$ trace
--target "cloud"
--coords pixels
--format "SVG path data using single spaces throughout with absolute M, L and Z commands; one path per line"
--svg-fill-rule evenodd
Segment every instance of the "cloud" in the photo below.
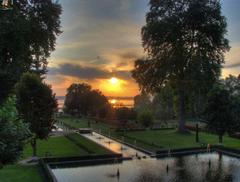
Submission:
M 118 78 L 127 80 L 131 78 L 131 75 L 129 71 L 118 71 L 120 70 L 112 71 L 108 71 L 108 70 L 96 67 L 87 67 L 75 64 L 65 63 L 66 64 L 62 64 L 57 67 L 55 67 L 49 68 L 48 76 L 49 75 L 53 76 L 54 75 L 58 75 L 74 77 L 78 78 L 82 80 L 86 80 L 103 79 L 108 79 L 113 76 L 118 77 Z
M 223 67 L 226 69 L 235 68 L 240 67 L 240 63 L 236 63 L 234 64 L 228 64 Z

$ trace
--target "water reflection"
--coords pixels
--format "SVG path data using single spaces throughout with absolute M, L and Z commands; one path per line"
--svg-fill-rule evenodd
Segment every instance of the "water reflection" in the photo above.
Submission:
M 123 163 L 117 164 L 109 164 L 97 166 L 90 166 L 60 169 L 53 169 L 53 172 L 56 176 L 59 182 L 68 182 L 66 181 L 76 182 L 80 181 L 87 182 L 114 182 L 118 181 L 123 182 L 129 181 L 130 182 L 191 182 L 234 182 L 240 182 L 240 160 L 237 158 L 230 157 L 216 153 L 210 154 L 202 154 L 175 158 L 155 159 L 139 160 L 123 161 Z M 169 170 L 167 174 L 166 167 L 169 166 Z M 209 158 L 211 160 L 211 164 L 209 167 Z M 119 169 L 119 176 L 116 174 Z
M 131 157 L 129 158 L 136 157 L 143 157 L 147 155 L 143 153 L 127 146 L 123 144 L 109 138 L 101 135 L 95 132 L 91 133 L 93 134 L 84 134 L 83 136 L 103 146 L 116 153 L 120 153 L 124 156 L 122 157 Z

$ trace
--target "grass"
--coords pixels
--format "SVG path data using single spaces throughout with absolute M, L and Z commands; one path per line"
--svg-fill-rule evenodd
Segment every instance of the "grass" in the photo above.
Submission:
M 99 155 L 104 154 L 108 154 L 112 153 L 108 150 L 102 147 L 101 147 L 97 144 L 77 134 L 73 134 L 68 136 L 71 141 L 72 141 L 78 146 L 82 148 L 90 154 L 94 154 Z
M 195 134 L 193 133 L 183 135 L 178 133 L 174 130 L 162 130 L 152 131 L 148 131 L 128 132 L 126 135 L 126 140 L 128 140 L 131 144 L 135 140 L 136 140 L 138 145 L 149 150 L 154 151 L 158 150 L 162 148 L 169 149 L 183 148 L 198 147 L 202 143 L 215 145 L 218 144 L 218 136 L 211 134 L 201 132 L 199 135 L 200 143 L 200 144 L 196 143 L 195 140 Z M 225 136 L 223 145 L 227 147 L 233 148 L 240 149 L 240 140 L 238 139 L 231 138 L 227 136 Z
M 8 165 L 10 166 L 6 166 L 2 169 L 0 169 L 0 181 L 3 182 L 38 182 L 42 182 L 43 180 L 40 174 L 39 173 L 39 168 L 36 166 L 28 166 L 12 165 Z
M 80 155 L 84 155 L 88 154 L 86 151 L 79 147 L 65 137 L 63 136 L 61 137 L 51 137 L 47 140 L 38 140 L 37 143 L 37 156 L 40 157 L 45 157 L 46 153 L 48 153 L 52 156 L 55 157 L 74 156 Z M 26 158 L 32 156 L 32 148 L 30 144 L 27 144 L 24 149 L 22 158 Z
M 47 153 L 51 155 L 49 156 L 56 157 L 77 156 L 93 154 L 105 154 L 110 153 L 108 150 L 89 140 L 77 134 L 72 134 L 68 136 L 55 137 L 51 137 L 47 140 L 38 140 L 37 143 L 37 156 L 40 157 L 44 157 Z M 23 152 L 23 157 L 21 158 L 26 158 L 32 156 L 32 149 L 30 144 L 27 144 Z
M 125 133 L 124 141 L 128 142 L 132 144 L 136 144 L 138 146 L 154 152 L 161 149 L 171 149 L 182 148 L 197 147 L 201 145 L 201 143 L 207 144 L 209 143 L 213 145 L 218 144 L 218 136 L 216 135 L 201 132 L 199 135 L 200 140 L 200 144 L 195 142 L 195 135 L 193 132 L 189 134 L 183 135 L 178 133 L 173 129 L 171 130 L 151 130 L 143 131 L 129 132 Z M 123 132 L 115 132 L 114 129 L 111 129 L 111 126 L 104 123 L 98 123 L 92 122 L 91 126 L 98 131 L 106 135 L 110 133 L 112 137 L 114 137 L 118 139 L 122 139 Z M 223 145 L 231 148 L 240 149 L 240 139 L 235 139 L 224 135 L 223 141 Z M 67 123 L 68 124 L 73 127 L 76 126 L 76 119 L 68 118 Z M 83 119 L 79 119 L 78 123 L 83 123 L 87 121 Z M 76 127 L 81 127 L 79 125 Z
M 58 121 L 62 122 L 68 126 L 69 126 L 76 128 L 87 128 L 88 126 L 88 120 L 83 118 L 79 118 L 81 119 L 65 116 L 64 117 L 60 117 L 59 116 Z
M 45 157 L 46 153 L 50 154 L 52 158 L 53 157 L 62 157 L 77 156 L 94 154 L 98 155 L 103 154 L 107 154 L 112 153 L 104 148 L 85 138 L 77 134 L 72 134 L 68 136 L 55 137 L 51 137 L 47 140 L 37 140 L 37 157 Z M 41 177 L 37 166 L 31 166 L 27 167 L 18 165 L 5 166 L 3 170 L 0 170 L 0 182 L 24 182 L 31 181 L 38 182 L 43 181 Z M 27 144 L 24 149 L 22 159 L 32 156 L 32 149 L 30 144 Z

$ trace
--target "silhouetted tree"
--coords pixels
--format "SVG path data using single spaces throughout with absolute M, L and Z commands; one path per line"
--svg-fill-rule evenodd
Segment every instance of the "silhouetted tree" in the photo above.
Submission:
M 140 59 L 135 62 L 135 69 L 133 72 L 133 76 L 140 86 L 141 90 L 148 92 L 155 92 L 166 84 L 170 83 L 175 86 L 178 97 L 178 110 L 179 122 L 178 131 L 182 133 L 185 132 L 185 110 L 186 90 L 192 88 L 193 86 L 207 88 L 211 88 L 213 83 L 217 80 L 220 74 L 221 63 L 224 63 L 224 53 L 229 50 L 228 41 L 225 37 L 227 24 L 225 18 L 221 13 L 221 5 L 219 0 L 185 0 L 150 0 L 150 10 L 146 16 L 146 24 L 142 29 L 142 34 L 143 46 L 148 55 L 147 59 Z
M 66 112 L 70 114 L 76 114 L 79 116 L 83 115 L 86 116 L 89 114 L 95 116 L 104 116 L 104 110 L 106 111 L 109 107 L 108 99 L 98 90 L 92 90 L 91 86 L 85 83 L 81 83 L 83 84 L 72 84 L 67 90 L 67 92 L 64 105 L 65 107 L 65 112 Z
M 41 78 L 37 74 L 29 73 L 24 73 L 16 87 L 17 99 L 17 105 L 19 112 L 20 116 L 25 122 L 29 124 L 29 128 L 33 135 L 32 138 L 31 143 L 33 151 L 33 156 L 36 156 L 37 144 L 36 146 L 37 139 L 47 139 L 55 121 L 54 118 L 54 114 L 57 109 L 57 102 L 53 93 L 49 85 L 43 83 Z
M 29 5 L 27 0 L 25 1 L 14 1 L 13 9 L 6 11 L 0 11 L 0 84 L 0 104 L 5 99 L 12 90 L 14 86 L 24 72 L 31 71 L 43 75 L 46 71 L 47 63 L 47 59 L 55 48 L 56 36 L 60 34 L 60 22 L 61 6 L 57 1 L 47 0 L 37 0 L 31 1 L 31 5 Z

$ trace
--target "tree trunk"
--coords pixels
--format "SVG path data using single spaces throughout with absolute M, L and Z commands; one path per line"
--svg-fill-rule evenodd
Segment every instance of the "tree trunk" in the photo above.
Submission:
M 3 167 L 3 164 L 0 158 L 0 169 L 4 168 Z
M 185 133 L 187 132 L 185 126 L 185 94 L 183 85 L 180 84 L 179 86 L 178 101 L 178 111 L 179 119 L 178 132 L 181 133 Z
M 196 126 L 196 143 L 199 143 L 199 127 L 197 123 Z
M 219 143 L 222 144 L 223 140 L 223 135 L 221 134 L 219 134 Z
M 33 152 L 33 157 L 37 156 L 36 155 L 36 148 L 37 146 L 36 145 L 37 141 L 36 143 L 36 138 L 34 137 L 31 142 L 31 144 Z

